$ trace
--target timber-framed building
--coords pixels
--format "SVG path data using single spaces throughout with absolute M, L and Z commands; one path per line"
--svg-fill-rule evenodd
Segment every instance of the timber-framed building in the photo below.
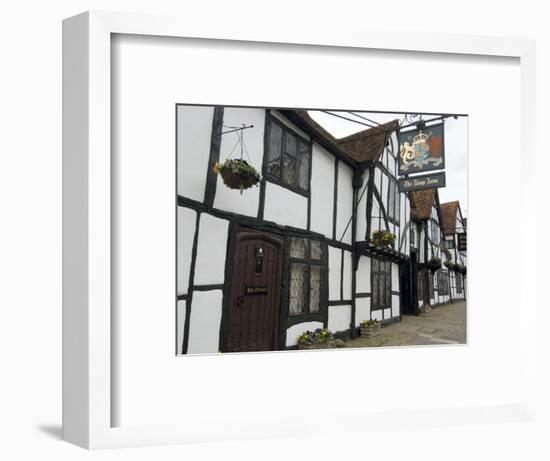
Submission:
M 295 348 L 301 332 L 324 327 L 341 336 L 356 336 L 361 321 L 375 319 L 385 324 L 399 321 L 404 313 L 417 313 L 417 275 L 422 259 L 416 259 L 427 246 L 422 247 L 423 220 L 415 217 L 416 201 L 398 189 L 397 172 L 398 159 L 397 120 L 342 138 L 335 138 L 311 118 L 306 111 L 234 107 L 176 105 L 177 190 L 177 336 L 176 349 L 178 354 L 275 350 Z M 249 160 L 263 174 L 259 186 L 242 192 L 226 188 L 212 166 L 227 157 L 238 140 L 235 132 L 223 134 L 227 127 L 250 126 L 244 137 Z M 369 238 L 375 230 L 388 230 L 396 236 L 393 247 L 378 247 Z M 441 221 L 436 200 L 431 201 L 429 220 L 434 209 L 438 230 Z M 428 302 L 446 302 L 443 295 Z

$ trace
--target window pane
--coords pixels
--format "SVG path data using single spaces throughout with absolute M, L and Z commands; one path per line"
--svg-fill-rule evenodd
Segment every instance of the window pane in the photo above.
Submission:
M 296 146 L 297 141 L 296 136 L 295 136 L 291 133 L 288 131 L 286 131 L 285 138 L 285 148 L 284 153 L 289 156 L 296 157 L 297 149 L 297 144 Z
M 311 259 L 318 260 L 323 260 L 324 254 L 324 248 L 323 244 L 319 241 L 315 240 L 311 240 Z
M 288 185 L 294 186 L 296 179 L 296 158 L 288 155 L 283 155 L 283 171 L 282 178 L 284 183 Z
M 290 185 L 296 185 L 296 172 L 297 168 L 296 161 L 297 163 L 296 156 L 296 138 L 293 134 L 286 130 L 284 140 L 283 166 L 282 177 L 284 183 Z
M 380 276 L 379 277 L 379 294 L 380 306 L 384 306 L 387 304 L 386 295 L 386 277 L 382 275 Z
M 377 273 L 373 273 L 372 284 L 373 284 L 372 289 L 372 299 L 373 307 L 375 308 L 379 307 L 380 302 L 379 299 L 379 285 L 378 280 L 379 282 L 379 277 Z
M 310 159 L 309 155 L 309 145 L 303 141 L 299 141 L 298 144 L 299 151 L 298 162 L 298 169 L 297 173 L 298 179 L 298 187 L 303 190 L 309 190 L 309 163 Z
M 310 312 L 319 312 L 321 309 L 321 291 L 322 269 L 320 266 L 310 266 Z
M 290 286 L 290 298 L 289 305 L 290 315 L 295 315 L 304 313 L 306 288 L 306 264 L 291 263 Z
M 270 126 L 269 146 L 267 160 L 267 170 L 268 174 L 276 177 L 280 177 L 280 164 L 282 145 L 282 136 L 283 132 L 281 127 L 277 124 L 271 121 Z
M 290 247 L 290 257 L 294 258 L 307 259 L 307 255 L 308 253 L 307 249 L 308 241 L 307 239 L 299 238 L 291 238 Z

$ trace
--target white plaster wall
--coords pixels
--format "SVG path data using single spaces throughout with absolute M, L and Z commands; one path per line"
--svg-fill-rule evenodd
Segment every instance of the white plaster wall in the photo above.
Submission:
M 351 222 L 350 222 L 353 212 L 353 189 L 352 184 L 353 176 L 353 172 L 352 168 L 343 162 L 339 162 L 338 173 L 338 186 L 337 209 L 336 239 L 351 244 Z M 350 225 L 345 229 L 349 222 Z
M 313 143 L 312 150 L 312 165 L 311 188 L 311 230 L 322 234 L 330 238 L 332 237 L 333 217 L 334 181 L 334 157 L 316 143 Z
M 261 172 L 263 159 L 265 119 L 265 109 L 251 108 L 224 108 L 223 124 L 227 127 L 231 126 L 254 125 L 253 127 L 243 131 L 245 143 L 249 156 L 243 155 L 244 159 Z M 215 208 L 249 216 L 257 216 L 259 200 L 259 185 L 246 190 L 241 194 L 239 190 L 230 189 L 223 184 L 222 178 L 218 175 L 214 204 Z M 222 136 L 222 141 L 220 151 L 220 163 L 229 158 L 240 158 L 240 148 L 238 144 L 230 156 L 231 151 L 238 141 L 238 133 L 229 133 Z M 224 127 L 224 131 L 230 129 Z
M 371 271 L 371 262 L 370 258 L 365 256 L 361 256 L 359 260 L 358 267 L 356 274 L 356 293 L 371 293 L 371 281 L 370 277 Z
M 399 268 L 398 264 L 392 263 L 391 266 L 391 281 L 392 291 L 399 291 Z
M 226 254 L 226 250 L 228 235 L 228 221 L 210 215 L 206 213 L 202 213 L 200 217 L 197 255 L 195 267 L 194 282 L 195 285 L 213 284 L 220 284 L 224 282 L 224 277 Z
M 371 235 L 369 235 L 367 239 L 370 239 L 371 236 L 374 231 L 380 230 L 379 221 L 380 221 L 378 217 L 381 216 L 381 213 L 379 204 L 377 198 L 373 195 L 371 217 L 372 215 L 371 224 Z
M 196 212 L 190 208 L 178 207 L 177 218 L 178 233 L 177 240 L 178 247 L 177 252 L 177 272 L 178 294 L 186 294 L 188 290 L 193 241 L 196 227 Z
M 344 250 L 344 255 L 343 278 L 343 296 L 344 300 L 351 299 L 352 295 L 352 255 L 350 251 Z
M 366 211 L 367 193 L 366 188 L 363 196 L 360 200 L 357 209 L 356 233 L 358 242 L 366 239 L 367 225 Z M 369 174 L 369 169 L 363 175 L 363 186 L 358 194 L 360 195 L 363 189 L 367 187 Z
M 303 229 L 307 229 L 307 198 L 278 185 L 267 181 L 266 186 L 265 199 L 264 220 L 271 221 L 280 224 Z
M 181 300 L 177 302 L 177 355 L 181 355 L 182 348 L 183 344 L 184 334 L 184 329 L 186 313 L 186 301 Z
M 323 328 L 323 322 L 305 322 L 298 324 L 294 325 L 287 329 L 286 336 L 286 347 L 297 345 L 297 341 L 299 336 L 306 331 L 312 331 L 318 328 Z
M 400 307 L 399 296 L 395 295 L 392 295 L 392 316 L 394 317 L 398 317 L 400 314 Z
M 188 354 L 196 354 L 215 353 L 219 352 L 219 337 L 222 309 L 222 290 L 213 290 L 211 291 L 194 291 L 191 307 L 189 330 Z
M 376 311 L 371 311 L 371 318 L 372 320 L 376 320 L 381 321 L 382 319 L 382 310 L 374 310 Z
M 340 290 L 341 268 L 341 249 L 329 246 L 328 248 L 329 252 L 328 254 L 329 258 L 328 262 L 329 274 L 329 300 L 340 300 Z
M 206 180 L 210 151 L 212 127 L 214 108 L 203 106 L 177 106 L 177 133 L 178 181 L 177 190 L 180 195 L 203 202 Z M 154 152 L 151 152 L 151 158 L 154 158 Z
M 386 174 L 382 174 L 382 184 L 380 188 L 378 188 L 378 190 L 381 196 L 382 202 L 386 211 L 387 214 L 388 212 L 388 184 L 389 182 L 388 177 Z
M 380 190 L 381 178 L 382 174 L 379 168 L 375 168 L 374 171 L 374 184 L 380 192 Z
M 383 318 L 386 319 L 386 320 L 391 318 L 392 317 L 391 313 L 391 309 L 389 308 L 385 309 L 384 310 Z
M 355 327 L 359 326 L 362 321 L 366 320 L 370 320 L 370 306 L 371 298 L 356 298 L 356 308 Z
M 328 329 L 332 332 L 338 332 L 348 330 L 350 329 L 351 319 L 351 305 L 346 305 L 342 306 L 329 306 L 328 325 Z

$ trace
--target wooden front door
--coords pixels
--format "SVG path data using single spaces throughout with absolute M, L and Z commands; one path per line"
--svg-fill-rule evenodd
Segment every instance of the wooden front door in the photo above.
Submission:
M 234 257 L 234 265 L 230 298 L 228 347 L 228 351 L 263 351 L 276 350 L 278 346 L 277 342 L 279 321 L 283 246 L 283 239 L 268 233 L 249 231 L 240 231 L 236 237 Z

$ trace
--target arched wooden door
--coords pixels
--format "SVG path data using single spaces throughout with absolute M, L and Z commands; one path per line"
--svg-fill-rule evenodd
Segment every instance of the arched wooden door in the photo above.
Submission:
M 283 255 L 283 240 L 276 236 L 264 232 L 240 231 L 235 239 L 234 266 L 230 296 L 228 350 L 233 352 L 277 350 L 278 346 L 277 342 L 279 323 L 282 261 Z

